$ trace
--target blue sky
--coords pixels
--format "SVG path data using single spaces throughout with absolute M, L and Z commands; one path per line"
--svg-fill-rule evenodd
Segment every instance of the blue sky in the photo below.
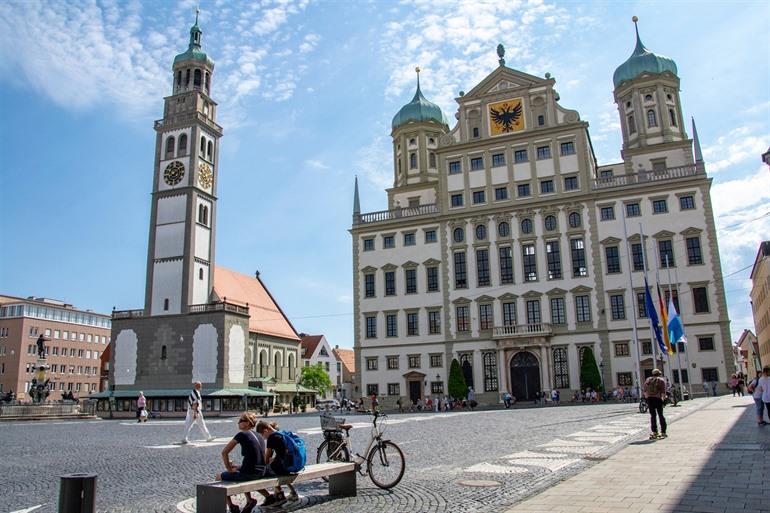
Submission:
M 422 91 L 453 120 L 456 93 L 469 90 L 497 66 L 496 45 L 503 42 L 508 66 L 542 77 L 548 71 L 556 78 L 562 106 L 576 110 L 588 121 L 598 160 L 602 164 L 620 161 L 620 129 L 612 94 L 612 73 L 631 53 L 635 42 L 631 15 L 639 15 L 642 40 L 650 50 L 673 58 L 678 65 L 685 117 L 695 116 L 710 176 L 724 273 L 731 273 L 752 264 L 758 242 L 770 236 L 770 171 L 759 159 L 770 144 L 770 46 L 765 32 L 770 9 L 768 2 L 552 2 L 546 1 L 438 2 L 267 0 L 257 1 L 201 0 L 203 47 L 216 63 L 212 91 L 225 132 L 219 162 L 217 263 L 249 275 L 257 269 L 298 331 L 326 335 L 331 344 L 352 347 L 352 265 L 350 229 L 354 175 L 360 176 L 362 211 L 385 209 L 385 188 L 392 185 L 390 119 L 414 95 L 414 66 L 421 66 Z M 143 307 L 146 257 L 155 138 L 151 123 L 162 116 L 163 96 L 170 94 L 172 57 L 185 50 L 196 4 L 193 0 L 153 2 L 5 1 L 0 6 L 0 137 L 5 148 L 0 183 L 0 293 L 54 297 L 97 311 Z M 725 279 L 734 337 L 753 325 L 748 302 L 750 268 Z

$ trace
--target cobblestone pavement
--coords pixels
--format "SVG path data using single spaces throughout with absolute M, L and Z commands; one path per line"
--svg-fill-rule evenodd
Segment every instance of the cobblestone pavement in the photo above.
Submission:
M 321 480 L 298 485 L 301 501 L 285 505 L 285 511 L 301 510 L 316 513 L 345 510 L 352 512 L 432 512 L 437 511 L 498 512 L 588 468 L 633 441 L 647 436 L 648 415 L 639 415 L 636 404 L 605 404 L 441 413 L 391 414 L 385 434 L 403 449 L 408 467 L 401 483 L 391 491 L 377 489 L 368 478 L 358 477 L 358 497 L 329 499 L 327 486 Z M 59 475 L 80 472 L 97 473 L 97 506 L 99 512 L 194 512 L 194 484 L 211 481 L 221 466 L 220 450 L 236 431 L 235 419 L 207 419 L 209 429 L 216 441 L 177 446 L 184 425 L 182 420 L 161 420 L 139 425 L 131 421 L 20 422 L 0 424 L 3 434 L 0 449 L 0 512 L 31 511 L 41 513 L 57 511 Z M 317 416 L 276 417 L 282 428 L 300 433 L 306 441 L 309 460 L 315 458 L 316 449 L 322 440 Z M 369 435 L 367 416 L 354 414 L 347 417 L 357 427 L 351 431 L 355 448 L 363 449 Z M 714 401 L 710 399 L 697 399 L 665 411 L 671 421 Z

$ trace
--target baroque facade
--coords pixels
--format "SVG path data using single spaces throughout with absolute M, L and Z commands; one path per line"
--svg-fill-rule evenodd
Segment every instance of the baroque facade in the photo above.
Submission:
M 707 175 L 693 122 L 693 140 L 686 134 L 676 63 L 644 48 L 637 29 L 635 50 L 614 72 L 614 94 L 622 129 L 622 162 L 599 166 L 593 151 L 587 124 L 577 111 L 562 107 L 553 76 L 537 77 L 505 66 L 503 45 L 498 46 L 499 66 L 467 93 L 460 92 L 455 126 L 451 129 L 441 109 L 423 96 L 418 82 L 414 98 L 395 115 L 392 125 L 394 185 L 387 190 L 388 211 L 362 213 L 356 182 L 352 234 L 354 278 L 354 345 L 357 368 L 356 387 L 361 395 L 378 394 L 386 404 L 446 394 L 449 365 L 455 357 L 480 403 L 496 403 L 505 390 L 526 401 L 554 387 L 566 395 L 580 388 L 580 363 L 584 347 L 593 348 L 605 388 L 632 386 L 662 363 L 668 376 L 686 383 L 723 382 L 734 372 L 728 318 Z M 654 286 L 658 274 L 667 298 L 671 294 L 684 323 L 688 344 L 678 344 L 678 353 L 666 359 L 656 354 L 644 301 L 645 274 Z

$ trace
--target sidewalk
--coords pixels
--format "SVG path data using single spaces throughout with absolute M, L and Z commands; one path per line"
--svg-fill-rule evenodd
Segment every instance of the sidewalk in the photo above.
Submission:
M 621 512 L 626 513 L 770 513 L 770 426 L 757 427 L 753 400 L 749 397 L 737 398 L 723 396 L 668 426 L 668 439 L 656 441 L 643 440 L 635 442 L 598 464 L 513 507 L 507 513 L 559 513 L 576 512 L 599 513 Z

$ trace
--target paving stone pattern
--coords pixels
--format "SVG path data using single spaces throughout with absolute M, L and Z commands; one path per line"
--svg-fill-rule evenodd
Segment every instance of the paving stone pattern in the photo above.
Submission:
M 406 457 L 407 471 L 401 483 L 391 491 L 377 489 L 368 478 L 358 477 L 358 497 L 329 499 L 328 486 L 320 480 L 299 485 L 300 502 L 286 504 L 283 511 L 336 512 L 436 512 L 440 511 L 499 512 L 588 468 L 632 442 L 647 436 L 648 416 L 639 414 L 635 404 L 610 403 L 522 409 L 392 415 L 385 435 L 400 445 Z M 0 481 L 0 511 L 15 511 L 42 505 L 35 513 L 56 512 L 60 475 L 79 472 L 97 473 L 97 506 L 99 512 L 163 512 L 194 511 L 194 484 L 210 481 L 221 468 L 220 450 L 236 431 L 235 419 L 208 419 L 208 426 L 216 442 L 176 446 L 183 432 L 183 421 L 154 421 L 139 425 L 130 421 L 19 422 L 2 424 L 3 438 L 0 450 L 3 472 Z M 276 417 L 282 428 L 299 432 L 306 441 L 309 459 L 314 459 L 321 435 L 317 416 Z M 366 415 L 347 415 L 356 427 L 352 432 L 355 449 L 362 450 L 368 440 L 370 424 Z M 701 398 L 665 411 L 670 420 L 682 417 L 714 401 Z M 500 486 L 465 486 L 460 481 L 499 481 Z

